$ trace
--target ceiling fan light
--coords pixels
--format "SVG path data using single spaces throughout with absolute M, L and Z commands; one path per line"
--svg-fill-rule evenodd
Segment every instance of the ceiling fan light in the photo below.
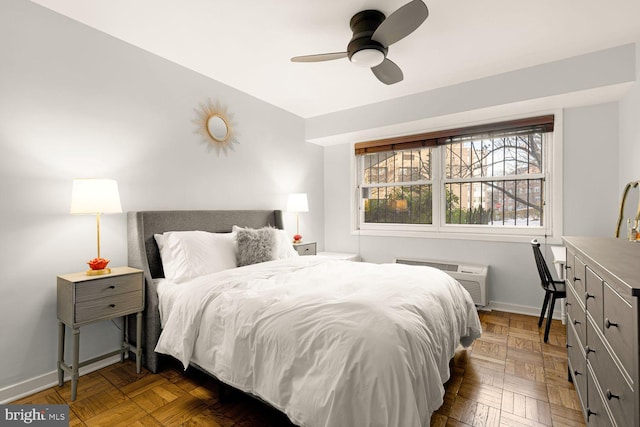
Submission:
M 356 65 L 363 67 L 371 68 L 376 66 L 383 62 L 385 58 L 384 53 L 377 49 L 369 48 L 365 48 L 367 49 L 362 49 L 356 52 L 351 56 L 350 61 Z

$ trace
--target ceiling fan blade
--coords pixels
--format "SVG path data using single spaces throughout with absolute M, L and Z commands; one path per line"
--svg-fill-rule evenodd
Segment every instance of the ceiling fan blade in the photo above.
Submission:
M 403 80 L 403 72 L 395 63 L 388 59 L 385 59 L 382 63 L 372 68 L 371 69 L 375 76 L 382 82 L 388 85 L 394 84 L 399 82 Z
M 293 62 L 318 62 L 344 58 L 348 56 L 348 52 L 335 52 L 337 53 L 332 53 L 309 55 L 292 57 L 291 60 Z
M 409 35 L 414 31 L 425 21 L 429 14 L 428 9 L 424 2 L 420 0 L 414 0 L 399 8 L 385 19 L 378 27 L 372 36 L 373 40 L 378 42 L 387 47 Z

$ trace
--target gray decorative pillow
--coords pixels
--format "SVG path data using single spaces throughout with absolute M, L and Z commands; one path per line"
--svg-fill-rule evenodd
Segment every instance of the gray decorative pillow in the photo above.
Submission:
M 275 239 L 274 229 L 271 227 L 265 227 L 260 229 L 240 228 L 239 227 L 234 229 L 236 236 L 238 251 L 238 266 L 244 266 L 273 260 L 274 255 L 273 251 L 275 244 L 274 237 Z

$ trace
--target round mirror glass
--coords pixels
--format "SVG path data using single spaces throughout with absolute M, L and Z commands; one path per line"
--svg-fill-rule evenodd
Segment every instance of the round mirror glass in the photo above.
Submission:
M 227 123 L 224 118 L 219 115 L 211 115 L 207 120 L 207 130 L 210 136 L 215 140 L 221 142 L 225 141 L 228 138 L 229 134 Z

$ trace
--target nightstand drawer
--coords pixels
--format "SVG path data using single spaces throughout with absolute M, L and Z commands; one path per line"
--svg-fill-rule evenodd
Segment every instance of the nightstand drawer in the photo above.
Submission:
M 297 251 L 299 255 L 316 255 L 316 245 L 315 241 L 310 243 L 302 243 L 294 244 L 294 247 L 296 251 Z
M 111 274 L 106 274 L 102 276 L 88 276 L 83 272 L 61 275 L 57 277 L 57 309 L 58 319 L 70 327 L 110 317 L 105 314 L 111 311 L 116 317 L 121 316 L 123 312 L 127 314 L 144 310 L 144 286 L 143 271 L 127 267 L 114 267 Z M 107 307 L 111 304 L 115 304 L 119 308 L 116 310 L 99 310 L 101 306 Z M 123 304 L 123 299 L 131 299 L 124 304 Z M 100 312 L 92 313 L 91 309 Z
M 115 295 L 114 296 L 96 299 L 77 303 L 75 307 L 75 323 L 80 323 L 89 322 L 103 318 L 112 318 L 135 312 L 142 310 L 142 290 Z
M 124 275 L 95 280 L 87 282 L 76 283 L 76 302 L 78 303 L 99 298 L 107 298 L 114 295 L 136 291 L 140 289 L 140 275 Z

